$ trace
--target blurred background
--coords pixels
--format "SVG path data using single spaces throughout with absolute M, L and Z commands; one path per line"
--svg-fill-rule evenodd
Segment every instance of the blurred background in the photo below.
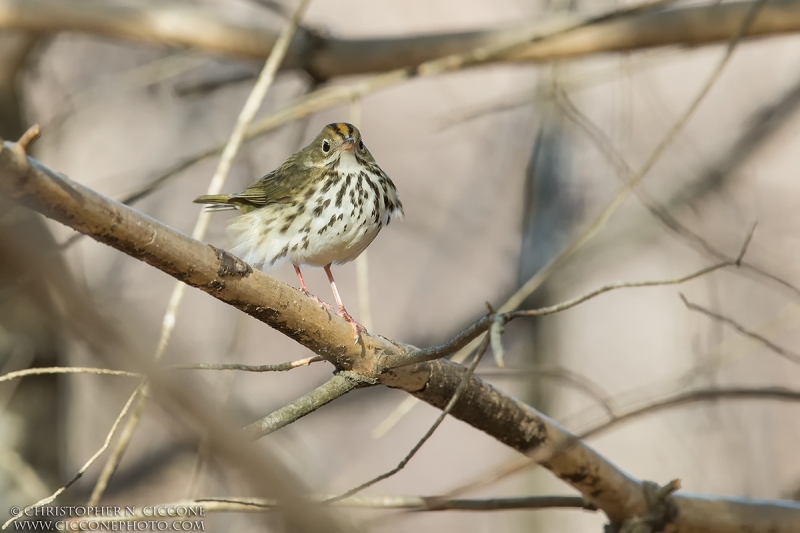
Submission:
M 715 43 L 688 48 L 678 41 L 666 46 L 493 64 L 408 80 L 293 120 L 243 145 L 224 190 L 237 193 L 312 139 L 330 121 L 353 121 L 373 155 L 397 185 L 407 217 L 383 230 L 361 262 L 333 268 L 347 309 L 373 332 L 420 347 L 442 343 L 487 311 L 485 301 L 497 307 L 581 234 L 680 121 L 723 60 L 731 33 Z M 741 41 L 698 107 L 613 217 L 524 303 L 525 308 L 557 303 L 614 281 L 673 279 L 737 255 L 752 224 L 758 223 L 745 259 L 754 269 L 722 269 L 683 285 L 619 290 L 547 318 L 518 320 L 507 327 L 505 369 L 486 357 L 477 370 L 484 378 L 578 432 L 608 417 L 602 401 L 616 410 L 645 405 L 673 392 L 711 386 L 793 386 L 800 378 L 799 366 L 718 321 L 686 309 L 678 292 L 789 349 L 800 351 L 800 217 L 797 169 L 800 164 L 800 37 L 790 32 Z M 32 154 L 50 167 L 116 200 L 130 198 L 179 162 L 225 143 L 266 56 L 246 57 L 222 47 L 226 35 L 192 18 L 277 35 L 297 4 L 262 0 L 148 1 L 22 1 L 0 0 L 0 138 L 14 140 L 33 122 L 44 130 Z M 36 366 L 104 366 L 104 361 L 64 328 L 61 286 L 90 299 L 110 322 L 125 329 L 147 353 L 155 353 L 174 279 L 87 237 L 63 247 L 75 232 L 0 199 L 0 367 L 2 374 Z M 788 403 L 740 401 L 693 403 L 616 427 L 589 443 L 631 475 L 664 483 L 678 477 L 690 492 L 769 498 L 796 498 L 800 487 L 798 407 Z M 43 375 L 0 384 L 0 501 L 25 506 L 65 484 L 100 446 L 138 380 L 118 376 Z M 405 393 L 380 387 L 356 391 L 265 439 L 281 448 L 283 458 L 317 494 L 337 494 L 394 467 L 426 431 L 439 412 L 422 403 L 395 417 L 399 406 L 411 407 Z M 314 56 L 324 39 L 380 39 L 502 29 L 623 8 L 620 2 L 312 0 L 292 48 Z M 110 505 L 149 505 L 194 497 L 246 496 L 244 486 L 212 460 L 199 469 L 197 442 L 151 401 L 101 501 Z M 305 348 L 199 291 L 188 289 L 164 356 L 164 363 L 279 363 L 311 356 Z M 458 420 L 448 419 L 403 471 L 365 491 L 373 495 L 434 495 L 449 491 L 516 457 L 517 453 Z M 319 363 L 284 373 L 190 371 L 202 386 L 195 393 L 254 421 L 329 379 L 331 365 Z M 573 510 L 394 514 L 369 526 L 375 531 L 599 531 L 602 514 Z M 382 47 L 364 45 L 333 59 L 358 66 L 361 52 L 373 62 L 356 75 L 299 68 L 314 59 L 291 53 L 257 116 L 266 117 L 320 88 L 355 84 L 405 61 L 396 57 L 381 68 Z M 216 155 L 188 166 L 134 201 L 136 209 L 189 234 L 201 209 L 190 201 L 205 192 L 218 160 Z M 473 497 L 574 493 L 543 469 L 532 469 L 468 494 Z M 263 516 L 221 512 L 205 519 L 208 531 L 264 531 Z M 106 460 L 105 455 L 56 501 L 65 505 L 86 503 Z M 209 37 L 204 48 L 160 40 L 158 29 Z M 205 241 L 225 249 L 227 213 L 215 214 Z M 304 272 L 311 293 L 333 301 L 322 269 Z M 382 517 L 385 511 L 347 511 L 357 521 Z M 269 274 L 296 287 L 291 267 Z M 134 30 L 121 31 L 124 7 Z M 684 9 L 689 3 L 671 2 L 661 10 Z M 107 32 L 96 29 L 108 15 Z

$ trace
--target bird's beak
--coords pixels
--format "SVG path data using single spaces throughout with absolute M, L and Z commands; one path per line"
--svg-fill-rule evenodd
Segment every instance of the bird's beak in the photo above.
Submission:
M 354 138 L 350 137 L 347 137 L 343 142 L 341 146 L 340 147 L 341 150 L 346 150 L 353 151 L 355 147 L 355 142 Z

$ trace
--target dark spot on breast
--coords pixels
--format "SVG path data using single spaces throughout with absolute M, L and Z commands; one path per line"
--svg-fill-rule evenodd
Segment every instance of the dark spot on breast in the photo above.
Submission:
M 380 194 L 378 185 L 373 182 L 369 177 L 366 177 L 365 180 L 364 180 L 369 187 L 375 195 L 379 195 Z
M 381 196 L 377 195 L 374 198 L 374 205 L 372 211 L 372 216 L 375 222 L 377 223 L 380 215 L 380 197 Z
M 339 190 L 336 197 L 336 201 L 335 205 L 337 208 L 341 207 L 344 195 L 345 195 L 347 189 L 346 188 L 346 184 L 339 189 Z

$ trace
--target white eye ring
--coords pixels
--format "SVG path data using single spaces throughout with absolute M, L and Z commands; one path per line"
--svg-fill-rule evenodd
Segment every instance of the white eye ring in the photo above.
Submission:
M 322 143 L 322 150 L 324 153 L 328 153 L 330 150 L 330 144 L 328 140 L 324 140 Z

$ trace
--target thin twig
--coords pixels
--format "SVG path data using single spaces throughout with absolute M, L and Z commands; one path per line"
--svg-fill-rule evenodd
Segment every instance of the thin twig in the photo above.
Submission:
M 652 152 L 644 164 L 616 194 L 589 227 L 529 280 L 500 308 L 500 312 L 512 311 L 520 305 L 559 267 L 579 249 L 593 238 L 603 227 L 627 197 L 649 172 L 682 130 L 720 76 L 742 37 L 765 0 L 758 0 L 751 8 L 746 15 L 737 33 L 729 43 L 725 54 L 700 91 Z
M 665 280 L 653 280 L 633 282 L 616 282 L 608 284 L 577 297 L 551 306 L 535 309 L 510 312 L 500 314 L 503 320 L 508 321 L 522 317 L 537 317 L 553 314 L 567 310 L 607 292 L 625 288 L 663 286 L 681 284 L 726 267 L 735 266 L 736 261 L 730 261 L 706 267 L 687 275 L 677 278 Z M 486 315 L 463 330 L 449 341 L 443 344 L 406 353 L 386 357 L 383 363 L 385 367 L 390 368 L 428 361 L 445 357 L 465 347 L 470 345 L 471 341 L 487 331 L 493 322 L 495 315 Z
M 683 392 L 653 403 L 621 413 L 615 419 L 610 419 L 578 434 L 578 438 L 583 440 L 597 436 L 624 422 L 628 422 L 646 415 L 680 406 L 711 401 L 726 400 L 769 400 L 795 402 L 800 401 L 800 391 L 781 387 L 720 387 L 697 389 Z
M 170 365 L 165 368 L 167 370 L 179 369 L 200 370 L 235 370 L 253 372 L 279 372 L 288 371 L 298 367 L 307 366 L 313 363 L 326 360 L 321 356 L 314 356 L 306 358 L 278 364 L 265 365 L 225 364 L 187 363 Z
M 366 496 L 350 497 L 343 500 L 330 503 L 335 506 L 362 509 L 429 511 L 461 510 L 466 511 L 486 511 L 520 509 L 570 508 L 595 510 L 582 496 L 534 496 L 479 499 L 449 499 L 436 496 L 403 496 Z M 205 498 L 187 502 L 178 502 L 170 505 L 183 505 L 202 504 L 208 512 L 239 512 L 271 510 L 277 506 L 277 502 L 273 500 L 250 498 Z M 332 496 L 315 496 L 310 499 L 317 501 L 328 501 Z
M 491 345 L 496 365 L 501 368 L 505 366 L 505 352 L 502 340 L 502 336 L 505 330 L 506 319 L 502 315 L 494 314 L 489 329 L 490 346 Z
M 358 388 L 378 384 L 373 380 L 369 380 L 353 372 L 343 371 L 336 374 L 326 382 L 298 399 L 284 406 L 265 417 L 247 426 L 244 431 L 247 436 L 254 440 L 259 439 L 294 422 L 336 399 Z
M 0 148 L 0 191 L 18 193 L 20 202 L 51 218 L 79 230 L 196 287 L 271 326 L 342 367 L 356 364 L 368 375 L 379 365 L 375 355 L 400 350 L 400 345 L 367 334 L 359 351 L 352 346 L 352 330 L 344 320 L 329 316 L 311 301 L 297 299 L 295 290 L 257 271 L 219 289 L 211 285 L 218 277 L 219 262 L 214 252 L 202 243 L 100 195 L 33 160 L 24 159 L 5 146 Z M 583 493 L 591 502 L 603 510 L 614 523 L 638 513 L 647 503 L 640 483 L 580 441 L 561 426 L 505 393 L 474 377 L 466 387 L 471 400 L 458 402 L 450 414 L 524 454 L 537 449 L 546 454 L 566 439 L 574 444 L 545 465 L 556 475 Z M 212 413 L 211 409 L 187 389 L 164 381 L 153 363 L 137 356 L 138 362 L 174 414 L 196 426 L 211 428 L 211 449 L 230 460 L 259 493 L 272 494 L 285 501 L 287 514 L 297 509 L 293 519 L 302 523 L 305 515 L 334 522 L 332 516 L 320 516 L 320 509 L 302 504 L 301 491 L 294 479 L 264 450 L 254 453 L 254 447 L 240 445 L 240 432 Z M 730 528 L 729 512 L 722 517 L 712 510 L 720 504 L 736 516 L 736 523 L 747 529 L 770 521 L 779 529 L 789 531 L 800 515 L 800 506 L 790 507 L 782 503 L 721 497 L 713 502 L 689 495 L 677 495 L 674 502 L 681 521 L 678 529 L 721 532 Z M 467 369 L 441 359 L 414 369 L 399 369 L 381 376 L 383 383 L 417 395 L 438 409 L 445 408 Z M 339 529 L 332 526 L 306 528 L 315 531 Z M 592 476 L 574 475 L 579 471 L 590 472 Z M 282 309 L 277 318 L 271 309 Z M 155 240 L 151 248 L 140 246 Z
M 85 374 L 108 375 L 131 377 L 136 377 L 141 378 L 142 374 L 138 373 L 98 368 L 82 367 L 44 367 L 40 368 L 31 368 L 23 370 L 15 371 L 0 376 L 0 382 L 9 381 L 26 376 L 50 374 L 77 374 L 81 373 Z
M 220 193 L 226 181 L 234 159 L 244 141 L 246 132 L 259 109 L 274 79 L 276 73 L 288 50 L 291 39 L 308 5 L 311 0 L 300 0 L 299 5 L 289 23 L 281 33 L 266 62 L 238 117 L 232 133 L 222 153 L 220 161 L 208 187 L 207 194 L 211 195 Z M 119 440 L 116 448 L 107 461 L 90 498 L 88 505 L 93 506 L 97 504 L 128 446 L 143 411 L 147 396 L 146 391 L 141 396 Z M 158 361 L 163 357 L 175 325 L 177 314 L 186 286 L 183 282 L 176 282 L 162 323 L 162 327 L 154 359 Z M 192 234 L 195 239 L 202 240 L 210 223 L 210 212 L 201 211 Z
M 777 387 L 750 388 L 744 387 L 733 387 L 729 388 L 711 388 L 697 389 L 675 394 L 663 399 L 638 408 L 630 409 L 593 426 L 577 434 L 576 439 L 586 440 L 606 432 L 622 423 L 637 419 L 649 414 L 677 407 L 698 403 L 722 400 L 766 400 L 800 402 L 800 391 Z M 570 442 L 563 444 L 561 449 L 552 450 L 545 456 L 530 456 L 518 457 L 477 476 L 472 480 L 446 493 L 443 497 L 450 498 L 487 487 L 511 476 L 533 467 L 563 450 Z
M 680 298 L 688 309 L 699 312 L 731 327 L 740 333 L 759 342 L 777 354 L 796 364 L 800 364 L 800 355 L 777 345 L 765 337 L 753 331 L 746 328 L 733 319 L 691 302 L 681 293 Z
M 202 484 L 211 452 L 210 446 L 211 438 L 208 428 L 203 428 L 196 448 L 194 464 L 190 478 L 186 498 L 192 498 L 196 497 Z M 245 329 L 248 322 L 246 315 L 242 313 L 237 313 L 234 327 L 230 333 L 229 344 L 225 354 L 225 358 L 235 358 L 243 352 L 246 340 Z M 215 380 L 211 396 L 216 398 L 210 400 L 213 404 L 228 408 L 230 399 L 234 389 L 233 385 L 237 375 L 233 373 L 229 373 L 221 379 Z
M 435 76 L 490 62 L 534 42 L 541 42 L 616 16 L 622 16 L 627 13 L 642 12 L 670 3 L 675 0 L 656 0 L 647 4 L 617 9 L 595 16 L 587 16 L 565 21 L 546 21 L 510 38 L 508 37 L 489 46 L 483 45 L 463 53 L 451 54 L 430 60 L 411 67 L 403 67 L 372 76 L 348 86 L 329 86 L 310 93 L 289 106 L 254 123 L 245 136 L 246 142 L 277 128 L 286 123 L 326 109 L 358 100 L 371 93 L 414 79 Z M 223 146 L 217 146 L 180 160 L 122 202 L 129 205 L 145 197 L 165 184 L 178 173 L 207 158 L 221 154 Z
M 479 499 L 445 499 L 437 497 L 397 495 L 399 496 L 369 496 L 353 497 L 331 504 L 337 507 L 371 510 L 442 511 L 490 511 L 552 509 L 580 509 L 592 511 L 597 510 L 581 496 L 532 496 Z M 220 498 L 199 498 L 159 504 L 155 508 L 202 508 L 205 513 L 235 512 L 254 513 L 270 512 L 282 508 L 277 500 L 260 498 L 218 497 Z M 154 518 L 140 512 L 129 516 L 109 517 L 82 517 L 81 522 L 86 524 L 101 522 L 127 522 L 150 521 Z M 323 502 L 331 496 L 311 496 L 309 500 Z M 193 519 L 189 517 L 175 517 L 175 522 Z
M 5 529 L 19 517 L 26 516 L 29 511 L 46 505 L 54 501 L 63 492 L 82 477 L 85 472 L 109 446 L 122 420 L 125 416 L 133 403 L 142 390 L 141 385 L 134 390 L 113 424 L 101 448 L 89 459 L 72 479 L 49 496 L 27 507 L 17 515 L 12 517 L 2 525 L 1 529 Z
M 736 262 L 729 262 L 721 263 L 704 268 L 693 273 L 679 278 L 668 280 L 659 280 L 635 282 L 617 282 L 606 285 L 583 295 L 552 306 L 545 307 L 537 309 L 516 311 L 506 315 L 510 318 L 542 316 L 557 313 L 574 307 L 603 293 L 622 288 L 651 287 L 681 284 L 705 275 L 725 267 L 736 266 Z
M 617 172 L 626 180 L 632 175 L 633 171 L 622 156 L 602 130 L 598 127 L 583 113 L 575 105 L 564 90 L 556 89 L 554 99 L 566 116 L 582 129 L 593 142 L 610 165 L 616 168 Z M 652 215 L 666 228 L 685 240 L 692 247 L 718 260 L 729 260 L 728 256 L 714 247 L 713 245 L 673 217 L 665 206 L 659 205 L 644 189 L 636 188 L 635 194 Z M 736 261 L 738 266 L 744 267 L 737 272 L 754 274 L 757 281 L 769 280 L 791 290 L 795 295 L 800 296 L 800 288 L 761 267 L 745 261 L 740 256 Z M 750 236 L 755 228 L 755 223 L 750 230 Z
M 696 382 L 698 376 L 706 375 L 720 369 L 719 364 L 724 359 L 728 364 L 742 357 L 747 353 L 753 353 L 752 344 L 746 336 L 738 335 L 724 340 L 718 339 L 715 346 L 709 349 L 706 361 L 686 371 L 679 381 L 687 386 Z M 793 329 L 800 325 L 800 304 L 792 302 L 785 306 L 782 310 L 750 329 L 757 332 L 766 337 Z M 716 322 L 720 329 L 725 327 L 722 323 Z
M 441 424 L 461 397 L 461 395 L 466 388 L 478 364 L 487 350 L 489 344 L 487 336 L 479 347 L 475 357 L 471 364 L 468 368 L 450 400 L 431 427 L 406 456 L 395 468 L 376 477 L 338 496 L 326 500 L 326 503 L 331 503 L 345 499 L 377 483 L 394 475 L 405 467 L 408 463 L 432 435 Z
M 758 0 L 750 8 L 743 19 L 738 31 L 729 42 L 724 55 L 702 88 L 684 112 L 674 124 L 653 151 L 639 171 L 618 191 L 602 211 L 584 231 L 579 234 L 560 252 L 531 277 L 499 308 L 499 312 L 504 313 L 514 311 L 538 289 L 548 278 L 601 230 L 627 197 L 644 178 L 681 131 L 720 76 L 741 39 L 746 32 L 765 0 Z M 472 350 L 478 341 L 476 335 L 453 356 L 454 361 L 463 359 L 468 352 Z M 404 413 L 411 412 L 409 407 Z M 395 417 L 398 421 L 401 417 Z
M 663 280 L 636 282 L 618 282 L 607 285 L 568 301 L 545 308 L 503 314 L 505 322 L 523 316 L 542 316 L 566 310 L 606 292 L 627 287 L 641 287 L 680 284 L 725 267 L 738 265 L 746 250 L 752 235 L 752 228 L 747 236 L 738 256 L 737 260 L 710 266 L 685 276 L 671 280 Z M 492 315 L 487 315 L 473 323 L 446 343 L 386 358 L 382 363 L 387 367 L 394 367 L 442 358 L 459 351 L 451 360 L 456 361 L 457 356 L 468 353 L 465 348 L 475 339 L 490 328 L 493 321 Z M 412 396 L 405 399 L 370 433 L 374 439 L 380 438 L 390 431 L 420 400 Z M 600 402 L 609 414 L 613 413 L 611 407 L 604 402 Z
M 21 150 L 23 155 L 26 155 L 29 148 L 39 137 L 41 133 L 41 127 L 37 124 L 35 124 L 26 131 L 23 134 L 15 144 L 16 148 L 19 150 Z

